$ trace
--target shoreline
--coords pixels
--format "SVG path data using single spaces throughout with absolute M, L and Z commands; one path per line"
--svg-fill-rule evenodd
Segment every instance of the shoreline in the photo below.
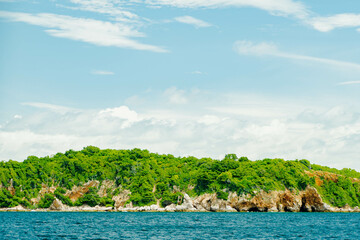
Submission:
M 360 206 L 351 207 L 347 204 L 342 207 L 333 207 L 323 201 L 320 195 L 315 188 L 308 186 L 305 190 L 297 193 L 288 190 L 284 191 L 276 191 L 268 192 L 260 191 L 254 196 L 250 196 L 243 195 L 239 196 L 235 193 L 230 193 L 227 200 L 218 199 L 216 194 L 205 194 L 192 198 L 186 193 L 184 193 L 182 204 L 172 204 L 160 208 L 159 203 L 148 206 L 133 206 L 132 202 L 125 205 L 125 200 L 129 199 L 128 193 L 126 198 L 119 197 L 114 199 L 115 203 L 114 206 L 103 206 L 97 205 L 93 207 L 88 205 L 76 206 L 69 206 L 60 201 L 57 197 L 48 208 L 36 208 L 28 209 L 20 205 L 10 208 L 0 208 L 0 212 L 342 212 L 347 213 L 355 212 L 360 213 Z
M 312 213 L 305 211 L 247 211 L 238 211 L 234 209 L 232 210 L 224 210 L 210 211 L 203 209 L 181 209 L 181 205 L 177 205 L 178 209 L 172 209 L 160 208 L 155 205 L 150 206 L 139 207 L 129 208 L 119 208 L 95 206 L 95 207 L 86 206 L 78 207 L 69 207 L 62 209 L 49 209 L 51 208 L 43 209 L 27 209 L 21 206 L 10 208 L 0 208 L 0 212 L 165 212 L 163 213 L 170 212 L 189 212 L 200 213 L 198 212 L 207 213 L 214 213 L 218 212 L 225 213 L 248 213 L 252 212 L 271 213 Z M 344 208 L 338 208 L 328 209 L 324 211 L 313 211 L 313 213 L 360 213 L 360 208 L 358 207 L 353 208 L 348 207 Z

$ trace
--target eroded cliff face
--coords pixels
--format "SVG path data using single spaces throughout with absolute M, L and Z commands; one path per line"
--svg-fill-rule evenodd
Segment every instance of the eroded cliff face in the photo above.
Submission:
M 98 191 L 99 192 L 97 192 L 100 197 L 105 197 L 107 196 L 107 192 L 109 188 L 111 190 L 115 189 L 115 182 L 111 180 L 105 180 L 101 182 L 101 185 Z
M 81 186 L 73 186 L 73 188 L 65 193 L 65 196 L 67 196 L 74 202 L 79 198 L 81 197 L 88 192 L 91 187 L 95 187 L 96 188 L 99 186 L 100 182 L 95 180 L 94 181 L 90 181 Z
M 235 193 L 229 193 L 228 200 L 218 199 L 215 193 L 198 196 L 192 199 L 185 192 L 184 197 L 184 202 L 180 205 L 173 204 L 163 209 L 158 209 L 161 211 L 201 211 L 224 212 L 247 212 L 251 211 L 258 212 L 360 212 L 359 207 L 351 208 L 348 206 L 341 208 L 337 208 L 331 207 L 325 203 L 323 201 L 320 195 L 316 189 L 312 187 L 308 187 L 303 191 L 297 192 L 288 190 L 282 191 L 269 191 L 271 192 L 260 191 L 253 196 L 249 194 L 239 196 Z M 133 208 L 134 211 L 143 210 L 142 208 Z M 130 211 L 133 209 L 125 209 Z
M 114 207 L 117 209 L 120 208 L 124 207 L 125 203 L 130 199 L 131 192 L 129 190 L 125 190 L 121 192 L 117 195 L 112 197 L 112 200 L 115 201 Z
M 289 190 L 281 191 L 272 191 L 268 192 L 262 191 L 258 192 L 255 196 L 252 197 L 248 195 L 246 196 L 238 196 L 234 193 L 229 194 L 229 199 L 228 201 L 231 206 L 232 207 L 239 211 L 248 211 L 271 212 L 296 212 L 303 211 L 307 212 L 320 211 L 324 211 L 328 210 L 329 206 L 324 203 L 320 195 L 315 188 L 311 187 L 307 187 L 304 191 L 294 192 Z
M 57 187 L 58 186 L 53 186 L 49 187 L 44 184 L 42 184 L 42 188 L 41 188 L 37 197 L 35 198 L 33 198 L 29 201 L 33 204 L 37 204 L 39 203 L 41 198 L 47 193 L 53 194 L 55 191 Z
M 192 211 L 201 212 L 201 211 L 208 212 L 275 212 L 360 212 L 358 207 L 352 208 L 347 205 L 342 208 L 331 207 L 324 202 L 316 188 L 308 186 L 304 191 L 292 191 L 288 190 L 280 191 L 272 191 L 266 192 L 262 190 L 251 195 L 249 194 L 237 195 L 236 193 L 230 192 L 227 200 L 218 199 L 216 193 L 209 194 L 209 193 L 192 198 L 187 194 L 183 192 L 183 201 L 181 205 L 172 204 L 162 209 L 159 204 L 142 207 L 134 207 L 129 201 L 131 194 L 130 190 L 123 189 L 111 199 L 115 201 L 114 207 L 101 207 L 97 206 L 92 208 L 88 206 L 74 207 L 69 207 L 56 198 L 48 210 L 61 211 L 162 211 L 179 212 L 183 211 L 188 212 Z M 101 183 L 98 181 L 90 181 L 81 186 L 75 186 L 64 194 L 74 202 L 88 192 L 91 187 L 98 188 L 97 194 L 101 197 L 106 197 L 109 192 L 114 193 L 116 186 L 114 181 L 106 180 Z M 33 204 L 37 204 L 42 196 L 46 193 L 54 193 L 56 189 L 55 185 L 50 187 L 43 185 L 37 198 L 32 200 Z

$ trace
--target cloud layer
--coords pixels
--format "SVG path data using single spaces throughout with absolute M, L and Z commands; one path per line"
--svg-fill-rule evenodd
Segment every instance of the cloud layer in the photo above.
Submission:
M 138 31 L 129 25 L 96 20 L 87 18 L 78 18 L 62 15 L 44 13 L 34 14 L 15 12 L 0 11 L 0 17 L 8 19 L 9 21 L 22 22 L 47 28 L 46 32 L 51 36 L 70 39 L 89 43 L 101 46 L 111 46 L 158 52 L 166 52 L 166 50 L 160 47 L 141 43 L 133 39 L 137 37 L 144 37 L 144 34 Z
M 144 104 L 131 107 L 125 105 L 103 109 L 83 110 L 41 103 L 26 103 L 30 107 L 36 107 L 37 111 L 30 114 L 20 113 L 0 126 L 0 159 L 6 160 L 11 159 L 22 160 L 33 154 L 42 156 L 70 149 L 79 149 L 88 145 L 94 145 L 104 148 L 124 149 L 138 147 L 161 153 L 171 153 L 177 155 L 194 155 L 200 157 L 222 158 L 226 153 L 234 153 L 247 156 L 253 159 L 261 159 L 267 157 L 279 157 L 287 159 L 307 158 L 313 162 L 338 168 L 349 167 L 360 170 L 360 160 L 358 156 L 358 150 L 360 146 L 360 114 L 353 109 L 339 106 L 317 106 L 313 103 L 285 101 L 281 99 L 271 99 L 243 94 L 228 94 L 222 95 L 196 91 L 192 92 L 171 88 L 166 90 L 156 98 L 143 99 Z M 181 95 L 173 99 L 171 93 Z
M 264 0 L 260 1 L 248 0 L 146 0 L 145 2 L 149 4 L 161 6 L 170 6 L 184 8 L 200 8 L 204 7 L 209 8 L 235 7 L 252 7 L 261 9 L 269 12 L 275 15 L 290 16 L 294 16 L 298 18 L 304 18 L 308 15 L 308 11 L 306 7 L 300 2 L 289 0 Z
M 279 50 L 275 44 L 266 42 L 256 43 L 249 41 L 238 41 L 234 44 L 234 48 L 239 54 L 244 55 L 266 56 L 270 56 L 284 58 L 297 60 L 302 61 L 308 61 L 323 64 L 335 66 L 343 68 L 349 68 L 353 69 L 360 70 L 360 64 L 356 63 L 349 62 L 330 59 L 310 56 L 291 53 L 286 52 Z
M 187 24 L 192 25 L 197 28 L 209 27 L 213 26 L 211 24 L 199 19 L 193 18 L 195 17 L 187 16 L 182 16 L 180 17 L 176 17 L 175 20 L 181 23 L 183 23 Z

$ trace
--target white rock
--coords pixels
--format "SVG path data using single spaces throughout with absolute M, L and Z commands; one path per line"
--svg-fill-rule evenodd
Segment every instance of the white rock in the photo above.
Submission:
M 176 205 L 174 204 L 170 204 L 172 205 L 169 205 L 165 207 L 165 211 L 172 212 L 174 212 L 176 209 Z

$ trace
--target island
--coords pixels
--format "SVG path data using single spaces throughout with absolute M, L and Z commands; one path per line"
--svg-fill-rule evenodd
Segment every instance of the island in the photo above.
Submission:
M 314 164 L 305 159 L 299 160 L 267 159 L 252 161 L 245 157 L 239 157 L 234 154 L 227 154 L 221 161 L 209 158 L 183 157 L 175 157 L 170 154 L 158 154 L 136 148 L 131 150 L 100 149 L 93 146 L 88 146 L 79 151 L 70 150 L 50 156 L 42 157 L 30 156 L 22 162 L 10 160 L 0 162 L 0 211 L 107 211 L 138 212 L 146 211 L 161 212 L 360 212 L 360 173 L 348 168 L 340 170 Z

